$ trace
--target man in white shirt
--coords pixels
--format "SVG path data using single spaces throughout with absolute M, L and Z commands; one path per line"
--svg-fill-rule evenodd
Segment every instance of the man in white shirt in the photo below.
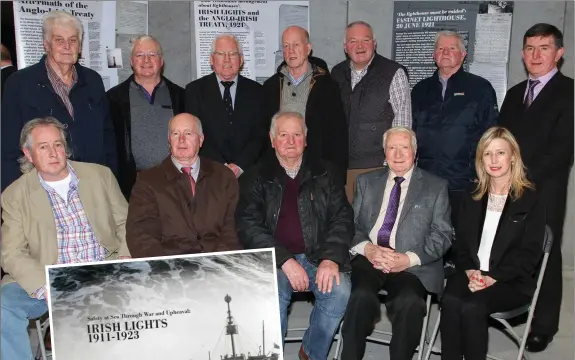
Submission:
M 385 303 L 392 323 L 393 336 L 390 345 L 390 359 L 395 360 L 410 360 L 418 344 L 424 316 L 426 311 L 425 300 L 427 292 L 440 293 L 443 288 L 443 272 L 442 257 L 451 245 L 452 230 L 447 185 L 447 181 L 414 166 L 417 143 L 414 132 L 407 127 L 392 127 L 383 134 L 383 145 L 388 167 L 363 174 L 358 176 L 353 203 L 356 231 L 352 244 L 352 290 L 344 319 L 342 360 L 362 359 L 365 351 L 366 337 L 371 333 L 381 314 L 378 293 L 382 289 L 386 291 Z

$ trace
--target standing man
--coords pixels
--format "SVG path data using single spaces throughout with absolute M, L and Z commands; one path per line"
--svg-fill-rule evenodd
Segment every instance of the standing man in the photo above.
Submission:
M 270 152 L 240 180 L 241 196 L 236 215 L 239 238 L 247 248 L 275 248 L 282 337 L 286 336 L 288 309 L 293 292 L 310 290 L 315 296 L 314 308 L 310 317 L 310 325 L 305 334 L 298 355 L 300 360 L 325 360 L 344 313 L 350 292 L 349 265 L 349 246 L 353 233 L 353 211 L 346 199 L 343 185 L 337 178 L 331 165 L 305 152 L 307 131 L 302 114 L 293 112 L 279 112 L 271 119 L 270 138 L 274 152 Z
M 98 73 L 77 63 L 83 38 L 82 24 L 78 18 L 64 11 L 52 11 L 45 16 L 42 29 L 43 45 L 46 53 L 37 64 L 28 67 L 10 76 L 6 84 L 3 103 L 10 105 L 1 107 L 1 131 L 2 137 L 1 150 L 1 187 L 2 191 L 21 175 L 18 162 L 21 152 L 18 142 L 21 130 L 26 122 L 33 118 L 49 116 L 55 117 L 66 126 L 68 137 L 67 141 L 71 151 L 71 159 L 82 162 L 96 163 L 110 167 L 114 173 L 117 169 L 117 156 L 113 123 L 110 117 L 108 103 L 102 79 Z
M 498 110 L 496 94 L 491 84 L 482 77 L 464 71 L 462 65 L 466 56 L 464 40 L 456 31 L 439 31 L 435 37 L 435 48 L 433 56 L 438 68 L 432 76 L 417 83 L 412 92 L 413 129 L 416 133 L 419 145 L 418 150 L 418 166 L 448 181 L 453 225 L 457 226 L 455 217 L 458 212 L 460 202 L 469 186 L 476 178 L 474 162 L 478 142 L 483 133 L 490 127 L 496 125 L 498 117 Z
M 265 97 L 266 118 L 270 119 L 278 111 L 287 111 L 298 112 L 304 116 L 308 132 L 307 136 L 308 144 L 307 151 L 317 157 L 332 162 L 337 168 L 338 177 L 343 183 L 348 161 L 348 131 L 340 96 L 337 85 L 326 70 L 316 65 L 311 64 L 308 59 L 312 46 L 309 40 L 309 33 L 303 28 L 296 26 L 290 26 L 282 34 L 283 55 L 286 65 L 264 83 Z
M 526 348 L 530 352 L 543 351 L 551 341 L 558 330 L 562 293 L 562 266 L 561 243 L 566 203 L 569 172 L 573 163 L 574 129 L 574 80 L 560 73 L 557 66 L 564 54 L 563 35 L 554 25 L 539 23 L 527 30 L 523 39 L 522 57 L 530 78 L 514 86 L 507 93 L 501 109 L 501 125 L 508 128 L 515 136 L 520 146 L 522 155 L 530 177 L 546 205 L 547 223 L 553 231 L 554 240 L 550 255 Z
M 230 34 L 221 34 L 213 41 L 210 62 L 214 72 L 188 84 L 185 91 L 185 110 L 201 119 L 205 134 L 205 142 L 199 154 L 226 165 L 238 177 L 258 160 L 261 155 L 266 144 L 267 120 L 264 115 L 262 86 L 256 82 L 238 74 L 244 62 L 241 46 L 235 36 Z
M 204 140 L 201 121 L 196 117 L 187 113 L 183 113 L 170 120 L 168 128 L 170 154 L 159 164 L 140 173 L 134 186 L 130 199 L 126 230 L 126 241 L 134 258 L 178 255 L 208 252 L 241 250 L 235 226 L 234 216 L 239 194 L 238 182 L 231 171 L 222 164 L 198 155 Z
M 349 128 L 349 162 L 347 174 L 346 191 L 349 202 L 353 199 L 355 180 L 359 174 L 382 167 L 385 160 L 384 152 L 381 144 L 382 134 L 392 126 L 404 126 L 411 127 L 411 112 L 410 89 L 405 69 L 399 64 L 380 55 L 375 52 L 377 44 L 373 34 L 372 28 L 367 22 L 357 21 L 349 24 L 346 29 L 344 44 L 344 50 L 349 58 L 335 66 L 332 71 L 333 78 L 338 83 Z
M 1 87 L 2 95 L 4 92 L 4 88 L 6 80 L 10 75 L 17 71 L 17 68 L 13 65 L 10 52 L 3 44 L 0 44 L 0 62 L 1 72 L 0 76 L 1 80 Z
M 126 243 L 126 219 L 128 206 L 110 169 L 99 165 L 68 161 L 69 154 L 64 125 L 53 117 L 31 119 L 25 124 L 18 139 L 24 155 L 19 160 L 23 175 L 12 183 L 2 194 L 2 236 L 1 261 L 7 274 L 2 278 L 1 295 L 1 336 L 0 359 L 33 359 L 27 328 L 30 320 L 38 318 L 48 311 L 45 265 L 79 263 L 131 258 Z
M 393 127 L 383 134 L 383 144 L 388 166 L 358 176 L 353 205 L 355 220 L 355 235 L 352 242 L 352 289 L 343 324 L 342 333 L 343 339 L 342 360 L 361 360 L 365 352 L 366 340 L 381 317 L 378 293 L 381 289 L 386 290 L 385 304 L 391 320 L 393 334 L 389 348 L 391 360 L 411 360 L 419 342 L 426 309 L 426 292 L 440 294 L 443 289 L 443 275 L 442 257 L 451 245 L 452 228 L 450 220 L 450 210 L 446 181 L 413 165 L 418 144 L 413 132 L 409 127 Z
M 110 103 L 110 113 L 114 124 L 119 167 L 118 174 L 118 180 L 125 196 L 128 200 L 139 171 L 150 168 L 158 164 L 169 155 L 169 148 L 166 134 L 168 130 L 168 122 L 173 116 L 184 112 L 184 90 L 160 74 L 164 64 L 162 48 L 157 39 L 150 35 L 144 35 L 133 39 L 130 63 L 134 73 L 125 81 L 106 92 Z

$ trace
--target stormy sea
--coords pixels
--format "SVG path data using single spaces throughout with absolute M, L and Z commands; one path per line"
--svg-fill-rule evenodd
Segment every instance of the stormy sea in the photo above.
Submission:
M 114 359 L 217 360 L 233 354 L 249 356 L 278 354 L 282 358 L 278 344 L 281 344 L 279 309 L 272 250 L 146 260 L 138 260 L 49 268 L 48 272 L 50 291 L 53 349 L 54 360 L 107 360 Z M 230 320 L 237 327 L 226 327 Z M 234 332 L 232 349 L 232 338 L 225 333 Z

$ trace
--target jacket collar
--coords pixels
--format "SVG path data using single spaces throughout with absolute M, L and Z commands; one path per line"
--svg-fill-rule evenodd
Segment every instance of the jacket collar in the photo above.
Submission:
M 465 71 L 462 64 L 459 69 L 453 74 L 448 78 L 448 83 L 453 81 L 457 81 L 457 79 L 461 77 L 465 72 Z M 435 78 L 436 76 L 437 82 L 441 84 L 440 76 L 439 72 L 439 68 L 435 70 L 434 74 Z
M 169 181 L 173 181 L 185 175 L 179 171 L 174 164 L 172 160 L 170 155 L 161 162 L 160 166 Z M 201 180 L 205 177 L 209 177 L 215 170 L 213 164 L 206 158 L 200 155 L 200 167 L 197 182 Z
M 46 63 L 47 56 L 45 53 L 40 60 L 38 64 L 42 75 L 42 82 L 45 84 L 51 84 L 48 76 L 46 68 L 47 64 Z M 87 85 L 87 83 L 84 72 L 84 67 L 77 62 L 74 66 L 76 70 L 78 78 L 75 86 L 83 86 Z
M 285 179 L 286 174 L 284 169 L 279 162 L 275 153 L 272 148 L 264 157 L 262 161 L 262 171 L 261 175 L 263 180 L 283 183 L 283 179 Z M 301 183 L 315 177 L 323 175 L 327 172 L 327 168 L 319 161 L 309 154 L 307 150 L 304 153 L 298 176 Z

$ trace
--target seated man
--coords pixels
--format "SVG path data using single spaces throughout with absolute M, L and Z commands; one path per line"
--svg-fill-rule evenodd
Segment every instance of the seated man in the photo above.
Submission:
M 285 337 L 287 326 L 287 309 L 294 291 L 312 291 L 315 297 L 315 305 L 310 317 L 310 326 L 306 332 L 299 353 L 299 359 L 325 360 L 334 336 L 345 310 L 350 291 L 349 264 L 349 245 L 353 235 L 353 211 L 346 198 L 343 182 L 330 165 L 313 157 L 312 153 L 304 153 L 307 129 L 302 114 L 291 112 L 280 112 L 272 117 L 270 132 L 271 143 L 276 153 L 270 152 L 253 168 L 240 177 L 241 194 L 236 217 L 239 236 L 246 248 L 262 248 L 275 247 L 282 333 Z
M 444 277 L 442 257 L 450 247 L 452 231 L 447 181 L 414 166 L 417 144 L 414 132 L 405 126 L 391 127 L 383 136 L 383 145 L 388 167 L 363 174 L 358 176 L 353 203 L 355 218 L 355 236 L 353 240 L 352 254 L 358 254 L 352 260 L 352 290 L 342 329 L 343 341 L 342 360 L 361 360 L 365 352 L 366 338 L 380 319 L 380 303 L 378 292 L 383 289 L 388 293 L 385 303 L 392 325 L 393 336 L 390 345 L 390 360 L 410 360 L 419 342 L 423 320 L 426 310 L 425 299 L 427 291 L 438 294 L 442 291 Z
M 68 161 L 69 153 L 63 124 L 51 117 L 33 119 L 25 124 L 21 132 L 20 147 L 24 155 L 19 161 L 23 175 L 10 185 L 2 194 L 2 266 L 7 274 L 2 278 L 1 297 L 1 359 L 33 359 L 27 330 L 29 319 L 38 318 L 48 311 L 45 265 L 79 263 L 126 258 L 130 256 L 125 240 L 125 225 L 128 206 L 116 180 L 110 169 L 100 165 Z
M 186 112 L 172 118 L 169 123 L 169 142 L 171 155 L 164 159 L 161 164 L 140 172 L 131 194 L 126 229 L 126 239 L 133 257 L 150 257 L 234 250 L 241 249 L 234 222 L 234 213 L 238 199 L 239 187 L 233 172 L 224 165 L 198 155 L 204 139 L 201 121 L 196 117 Z

